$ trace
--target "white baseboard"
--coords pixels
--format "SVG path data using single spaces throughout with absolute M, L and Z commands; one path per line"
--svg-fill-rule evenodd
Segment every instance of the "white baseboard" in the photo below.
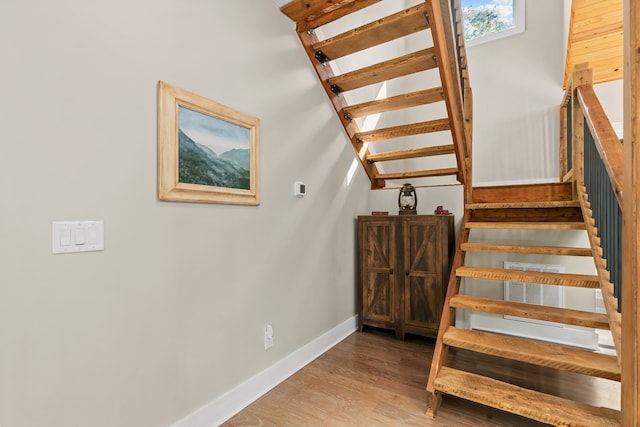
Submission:
M 303 367 L 341 341 L 356 330 L 357 324 L 357 315 L 348 319 L 332 329 L 315 339 L 258 374 L 232 389 L 223 395 L 177 422 L 171 427 L 213 427 L 218 426 L 243 409 Z

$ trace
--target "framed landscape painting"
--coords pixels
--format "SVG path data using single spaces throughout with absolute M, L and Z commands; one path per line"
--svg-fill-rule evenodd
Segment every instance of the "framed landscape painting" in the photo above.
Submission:
M 253 205 L 259 205 L 259 119 L 240 112 L 195 94 L 160 81 L 158 85 L 158 196 L 160 200 L 190 202 L 202 202 Z

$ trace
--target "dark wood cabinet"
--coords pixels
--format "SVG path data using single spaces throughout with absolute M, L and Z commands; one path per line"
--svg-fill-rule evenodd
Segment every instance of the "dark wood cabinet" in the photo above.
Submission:
M 358 216 L 358 233 L 360 284 L 359 325 L 360 330 L 366 325 L 395 330 L 397 338 L 404 339 L 405 333 L 436 337 L 449 276 L 454 234 L 454 219 L 452 215 L 408 215 L 404 216 Z

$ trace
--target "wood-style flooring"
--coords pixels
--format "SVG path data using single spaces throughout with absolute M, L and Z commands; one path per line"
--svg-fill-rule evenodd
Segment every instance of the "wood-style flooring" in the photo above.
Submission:
M 223 424 L 224 427 L 247 426 L 441 426 L 460 427 L 496 426 L 543 426 L 544 424 L 446 395 L 435 419 L 425 416 L 425 387 L 434 346 L 434 340 L 408 335 L 404 342 L 395 339 L 393 335 L 384 331 L 367 329 L 363 332 L 354 333 Z M 465 352 L 451 350 L 450 357 L 457 366 L 464 366 L 478 373 L 492 376 L 499 379 L 510 379 L 519 385 L 601 406 L 619 409 L 620 396 L 619 383 L 580 375 L 554 371 L 550 369 Z

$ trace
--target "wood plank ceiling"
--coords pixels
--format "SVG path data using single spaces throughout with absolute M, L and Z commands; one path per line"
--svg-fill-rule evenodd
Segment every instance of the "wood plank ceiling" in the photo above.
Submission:
M 600 83 L 624 78 L 623 77 L 623 0 L 573 0 L 572 2 L 563 85 L 566 90 L 575 65 L 587 62 L 593 70 L 593 83 Z

